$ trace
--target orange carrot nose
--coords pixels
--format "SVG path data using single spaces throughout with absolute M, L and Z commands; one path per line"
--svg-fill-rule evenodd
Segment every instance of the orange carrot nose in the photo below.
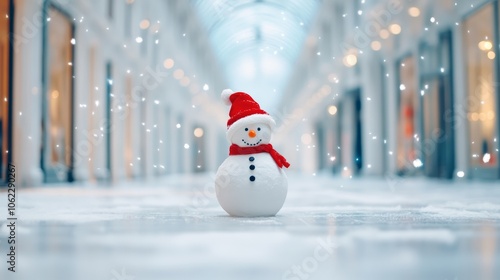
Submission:
M 256 137 L 257 134 L 256 133 L 254 130 L 250 130 L 248 133 L 249 137 L 252 138 Z

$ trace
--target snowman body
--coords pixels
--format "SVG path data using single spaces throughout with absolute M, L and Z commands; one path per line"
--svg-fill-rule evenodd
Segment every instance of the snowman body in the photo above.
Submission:
M 257 154 L 239 155 L 233 155 L 228 157 L 222 164 L 217 171 L 215 183 L 217 199 L 224 210 L 228 213 L 233 216 L 253 217 L 260 216 L 272 216 L 276 215 L 283 205 L 286 198 L 288 185 L 286 175 L 283 169 L 279 168 L 271 156 L 267 153 L 255 153 Z

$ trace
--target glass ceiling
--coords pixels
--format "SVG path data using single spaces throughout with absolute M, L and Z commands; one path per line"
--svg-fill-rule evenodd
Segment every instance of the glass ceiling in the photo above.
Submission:
M 309 29 L 309 25 L 316 11 L 318 4 L 318 0 L 213 0 L 192 0 L 211 41 L 216 55 L 220 62 L 230 86 L 234 91 L 247 91 L 266 109 L 271 109 L 279 99 L 280 92 L 284 86 L 296 59 L 304 43 L 305 38 Z

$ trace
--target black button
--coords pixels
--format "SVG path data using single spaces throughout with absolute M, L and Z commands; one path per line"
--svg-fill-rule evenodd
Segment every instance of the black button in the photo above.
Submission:
M 254 166 L 253 164 L 249 166 L 250 170 L 254 170 L 255 168 L 255 164 Z
M 249 180 L 250 178 L 250 181 L 253 181 L 251 182 L 255 181 L 255 176 L 250 176 Z
M 249 159 L 249 161 L 254 161 L 255 159 L 252 155 Z

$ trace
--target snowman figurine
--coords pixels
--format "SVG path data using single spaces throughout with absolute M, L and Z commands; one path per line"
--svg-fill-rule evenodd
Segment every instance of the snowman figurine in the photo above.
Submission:
M 218 201 L 224 210 L 232 216 L 251 217 L 274 216 L 283 206 L 287 193 L 287 178 L 283 168 L 291 166 L 282 155 L 275 151 L 270 143 L 271 135 L 276 124 L 272 117 L 268 113 L 261 109 L 258 103 L 253 100 L 251 96 L 243 92 L 234 92 L 227 89 L 222 92 L 221 96 L 225 103 L 231 106 L 227 128 L 226 138 L 231 144 L 228 157 L 218 169 L 215 181 L 215 188 Z

